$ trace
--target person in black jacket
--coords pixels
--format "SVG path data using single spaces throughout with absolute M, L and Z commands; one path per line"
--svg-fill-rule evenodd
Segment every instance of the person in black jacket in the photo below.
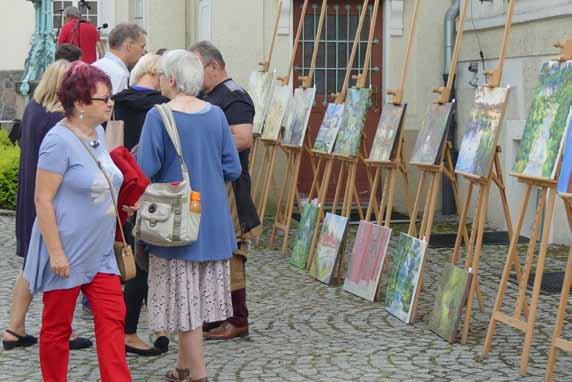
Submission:
M 148 53 L 141 58 L 130 73 L 130 87 L 113 96 L 115 103 L 115 119 L 124 121 L 124 146 L 132 151 L 138 143 L 147 112 L 155 105 L 170 101 L 159 92 L 159 74 L 158 69 L 159 55 Z M 127 352 L 144 356 L 155 356 L 167 351 L 169 342 L 168 338 L 160 332 L 152 347 L 137 336 L 137 327 L 143 302 L 146 298 L 148 289 L 147 280 L 147 272 L 137 267 L 137 273 L 135 278 L 126 282 L 124 292 L 126 307 L 125 334 Z M 125 233 L 130 235 L 132 228 L 128 220 Z M 133 240 L 129 237 L 131 245 Z

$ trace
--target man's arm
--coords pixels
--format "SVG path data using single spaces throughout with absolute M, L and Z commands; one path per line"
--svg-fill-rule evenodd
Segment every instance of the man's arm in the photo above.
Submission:
M 96 44 L 97 58 L 102 58 L 105 54 L 105 48 L 103 43 L 100 39 Z
M 253 142 L 252 129 L 252 124 L 237 124 L 235 125 L 231 125 L 230 127 L 234 142 L 238 152 L 242 152 L 243 151 L 251 148 Z

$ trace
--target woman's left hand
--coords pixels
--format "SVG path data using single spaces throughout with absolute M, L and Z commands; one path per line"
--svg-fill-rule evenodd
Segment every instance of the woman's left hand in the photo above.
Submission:
M 128 216 L 132 216 L 139 208 L 139 204 L 137 203 L 133 206 L 122 206 L 122 210 L 128 214 Z

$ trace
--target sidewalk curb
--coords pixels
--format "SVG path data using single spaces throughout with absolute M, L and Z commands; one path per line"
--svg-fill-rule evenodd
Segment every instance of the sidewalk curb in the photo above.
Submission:
M 16 212 L 12 210 L 0 209 L 0 216 L 12 216 L 12 217 L 16 215 Z

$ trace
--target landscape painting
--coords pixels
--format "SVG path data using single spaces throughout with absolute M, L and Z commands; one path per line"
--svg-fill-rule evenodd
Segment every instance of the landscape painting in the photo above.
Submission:
M 346 105 L 344 111 L 346 115 L 343 119 L 344 122 L 339 129 L 333 152 L 337 154 L 350 157 L 358 156 L 363 131 L 365 124 L 367 114 L 370 104 L 371 89 L 353 88 L 349 90 L 346 100 Z
M 310 270 L 310 276 L 317 279 L 322 282 L 329 285 L 337 263 L 339 259 L 340 249 L 344 236 L 349 218 L 327 213 L 321 230 L 314 258 Z
M 471 281 L 472 274 L 448 262 L 441 276 L 428 328 L 452 344 L 457 333 L 457 327 L 463 311 L 467 298 Z
M 396 139 L 399 135 L 405 110 L 407 105 L 384 104 L 382 111 L 369 157 L 369 161 L 376 162 L 390 161 L 394 155 L 396 144 Z
M 379 283 L 386 253 L 391 236 L 391 229 L 366 221 L 360 221 L 352 252 L 348 271 L 345 278 L 344 289 L 349 292 L 370 301 L 374 302 Z
M 567 137 L 564 150 L 564 156 L 561 168 L 559 180 L 557 188 L 559 193 L 567 196 L 572 197 L 572 117 L 568 122 L 568 130 Z
M 272 99 L 267 113 L 261 138 L 264 140 L 274 141 L 278 140 L 285 114 L 291 95 L 291 90 L 288 86 L 280 85 L 274 88 Z
M 320 126 L 317 137 L 314 144 L 313 151 L 330 154 L 332 152 L 340 127 L 343 123 L 344 112 L 345 104 L 341 104 L 329 103 Z
M 276 71 L 270 72 L 263 72 L 255 71 L 250 74 L 248 91 L 253 101 L 255 109 L 255 114 L 253 124 L 253 134 L 258 135 L 262 134 L 265 117 L 270 103 L 273 86 L 276 75 Z
M 301 218 L 298 227 L 290 261 L 290 265 L 302 269 L 306 269 L 308 257 L 311 245 L 313 232 L 315 227 L 319 209 L 317 203 L 317 198 L 315 201 L 305 204 Z
M 434 103 L 431 106 L 426 120 L 417 137 L 410 163 L 415 164 L 424 164 L 431 165 L 438 164 L 448 129 L 451 118 L 454 103 L 448 103 L 442 104 Z
M 480 86 L 476 90 L 473 106 L 465 131 L 457 161 L 455 171 L 458 173 L 480 178 L 488 177 L 496 150 L 498 138 L 505 112 L 509 89 L 501 87 L 495 88 L 491 88 L 484 86 Z
M 392 257 L 392 267 L 386 288 L 385 303 L 385 309 L 390 313 L 406 323 L 410 323 L 418 287 L 426 249 L 426 242 L 423 241 L 401 232 L 398 242 L 397 247 Z
M 290 102 L 288 113 L 289 113 L 285 126 L 283 144 L 286 145 L 296 147 L 302 147 L 304 140 L 312 107 L 314 102 L 316 91 L 316 87 L 306 89 L 300 88 L 295 89 L 294 94 Z
M 544 63 L 541 69 L 539 81 L 535 91 L 513 169 L 513 173 L 536 178 L 554 179 L 561 153 L 572 102 L 572 61 L 561 62 L 549 61 Z

